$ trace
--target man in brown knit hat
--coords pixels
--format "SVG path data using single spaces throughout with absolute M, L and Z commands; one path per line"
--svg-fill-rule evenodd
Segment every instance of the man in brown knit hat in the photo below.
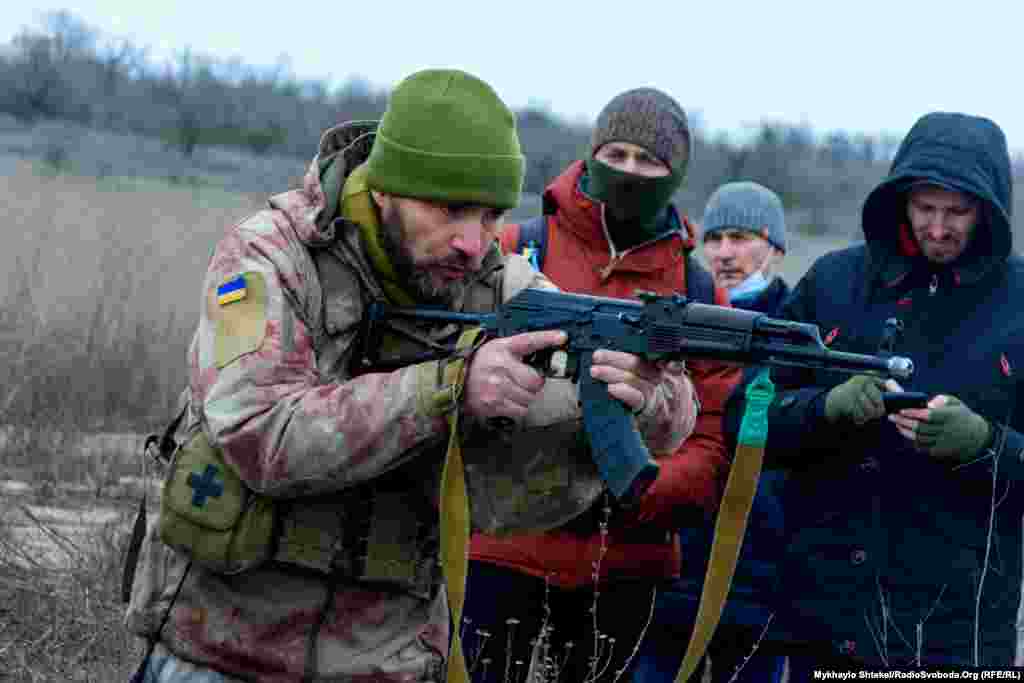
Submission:
M 471 542 L 466 612 L 461 629 L 474 683 L 496 682 L 531 665 L 548 679 L 583 681 L 605 674 L 608 680 L 632 671 L 635 649 L 646 628 L 655 593 L 679 575 L 681 552 L 675 530 L 681 525 L 713 518 L 729 466 L 720 424 L 724 402 L 740 377 L 737 370 L 718 363 L 694 360 L 674 368 L 688 377 L 690 434 L 677 449 L 654 454 L 661 466 L 658 478 L 634 508 L 622 509 L 606 498 L 565 526 L 545 533 L 500 538 L 476 533 Z M 727 295 L 691 257 L 696 232 L 670 201 L 685 177 L 693 145 L 684 111 L 673 98 L 654 88 L 625 91 L 611 100 L 597 117 L 589 158 L 574 162 L 548 186 L 543 196 L 544 215 L 521 225 L 507 225 L 500 238 L 505 252 L 522 252 L 561 289 L 577 293 L 626 298 L 643 289 L 663 294 L 680 292 L 705 303 L 727 305 Z M 646 409 L 638 411 L 637 422 L 643 425 L 649 417 Z

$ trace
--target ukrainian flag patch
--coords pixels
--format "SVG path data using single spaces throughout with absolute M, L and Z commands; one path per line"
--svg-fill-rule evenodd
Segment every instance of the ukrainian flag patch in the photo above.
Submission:
M 219 305 L 223 306 L 230 303 L 242 300 L 246 297 L 247 293 L 246 281 L 244 275 L 239 275 L 220 285 L 217 289 L 217 300 Z

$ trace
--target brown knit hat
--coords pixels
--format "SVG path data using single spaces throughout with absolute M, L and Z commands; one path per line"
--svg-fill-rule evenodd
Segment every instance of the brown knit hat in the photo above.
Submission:
M 684 175 L 690 156 L 690 135 L 685 111 L 672 97 L 654 88 L 637 88 L 617 95 L 603 109 L 597 119 L 591 138 L 591 152 L 592 156 L 603 144 L 614 141 L 627 142 L 641 146 L 664 162 L 676 173 Z

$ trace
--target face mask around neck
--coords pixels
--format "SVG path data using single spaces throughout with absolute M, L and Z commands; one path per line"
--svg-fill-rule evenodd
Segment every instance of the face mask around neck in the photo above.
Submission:
M 584 192 L 607 206 L 613 229 L 620 231 L 627 231 L 639 241 L 656 237 L 658 230 L 658 217 L 671 200 L 672 196 L 682 183 L 682 176 L 678 173 L 655 177 L 647 177 L 621 171 L 594 158 L 586 161 L 587 174 L 584 179 Z
M 765 256 L 760 266 L 737 285 L 729 290 L 729 295 L 730 301 L 735 301 L 750 300 L 755 298 L 768 287 L 772 279 L 767 276 L 765 272 L 769 267 L 772 260 L 772 254 L 768 252 Z
M 765 275 L 762 269 L 758 269 L 752 273 L 744 280 L 729 291 L 729 295 L 730 301 L 745 300 L 753 299 L 768 287 L 770 281 Z

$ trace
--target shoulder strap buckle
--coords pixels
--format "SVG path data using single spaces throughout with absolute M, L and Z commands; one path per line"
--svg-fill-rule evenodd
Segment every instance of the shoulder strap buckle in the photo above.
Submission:
M 546 215 L 541 215 L 532 218 L 520 224 L 516 252 L 528 259 L 532 267 L 540 273 L 542 270 L 547 247 L 548 229 Z

